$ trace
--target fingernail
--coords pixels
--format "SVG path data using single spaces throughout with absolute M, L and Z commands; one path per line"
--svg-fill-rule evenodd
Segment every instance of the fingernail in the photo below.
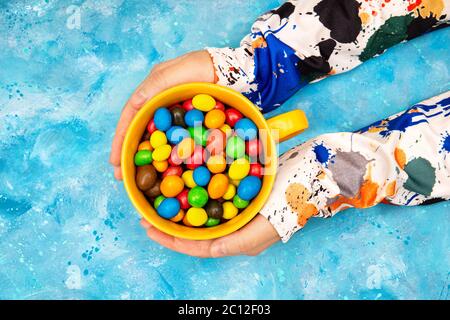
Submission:
M 153 227 L 152 226 L 149 222 L 144 219 L 141 219 L 140 222 L 141 225 L 146 229 L 151 228 L 149 227 Z

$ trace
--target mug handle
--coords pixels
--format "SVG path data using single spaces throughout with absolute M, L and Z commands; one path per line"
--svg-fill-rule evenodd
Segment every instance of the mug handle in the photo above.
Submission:
M 292 111 L 276 116 L 267 120 L 268 125 L 271 130 L 278 132 L 278 137 L 275 133 L 274 138 L 277 143 L 285 141 L 301 133 L 308 128 L 309 124 L 306 116 L 304 111 L 296 109 Z

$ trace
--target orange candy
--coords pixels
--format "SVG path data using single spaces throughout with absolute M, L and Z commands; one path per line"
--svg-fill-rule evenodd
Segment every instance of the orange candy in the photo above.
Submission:
M 160 187 L 161 192 L 165 197 L 170 198 L 176 197 L 184 188 L 184 183 L 182 178 L 178 176 L 166 176 L 162 181 Z
M 215 174 L 224 172 L 226 168 L 226 159 L 222 156 L 224 155 L 216 155 L 210 157 L 207 162 L 207 167 L 211 173 Z
M 217 109 L 213 109 L 207 113 L 204 120 L 206 128 L 215 129 L 222 127 L 224 124 L 226 119 L 225 114 L 222 110 Z
M 229 182 L 228 178 L 226 175 L 222 174 L 217 174 L 212 177 L 208 186 L 208 193 L 210 198 L 213 199 L 218 199 L 222 197 L 226 192 L 228 188 Z
M 163 160 L 165 161 L 153 161 L 152 163 L 156 170 L 161 173 L 167 170 L 168 166 L 169 165 L 167 160 Z
M 179 222 L 183 220 L 185 216 L 185 213 L 183 209 L 180 209 L 180 210 L 176 216 L 171 219 L 170 220 L 174 222 Z

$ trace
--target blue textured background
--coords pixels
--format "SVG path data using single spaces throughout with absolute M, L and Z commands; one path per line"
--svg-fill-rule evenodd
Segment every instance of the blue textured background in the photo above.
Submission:
M 430 207 L 404 208 L 381 206 L 365 211 L 349 210 L 329 220 L 315 219 L 286 245 L 278 244 L 256 258 L 245 257 L 200 260 L 171 252 L 148 240 L 121 184 L 114 181 L 108 158 L 111 140 L 121 109 L 129 94 L 155 63 L 204 46 L 236 46 L 257 15 L 278 4 L 275 0 L 260 1 L 186 0 L 132 1 L 115 0 L 45 1 L 0 1 L 0 298 L 50 299 L 57 298 L 115 299 L 120 298 L 168 299 L 179 298 L 337 298 L 376 299 L 403 298 L 449 299 L 450 280 L 449 205 L 444 203 Z M 321 133 L 356 129 L 450 88 L 450 30 L 442 30 L 397 47 L 352 72 L 329 79 L 305 88 L 275 113 L 298 107 L 307 111 L 312 128 L 301 136 L 281 146 L 282 150 Z M 81 29 L 69 29 L 67 7 L 78 4 L 81 14 Z

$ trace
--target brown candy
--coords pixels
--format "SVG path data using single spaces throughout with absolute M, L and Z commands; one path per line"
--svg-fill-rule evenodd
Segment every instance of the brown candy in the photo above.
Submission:
M 184 128 L 186 127 L 185 121 L 184 119 L 186 111 L 182 108 L 180 107 L 176 107 L 171 110 L 173 120 L 173 124 L 177 126 L 180 126 Z
M 144 165 L 146 166 L 141 166 L 137 168 L 136 181 L 136 183 L 139 189 L 143 191 L 146 191 L 150 189 L 155 185 L 157 178 L 157 174 L 156 169 L 152 166 L 154 165 Z
M 161 180 L 158 180 L 153 187 L 146 191 L 145 190 L 145 195 L 150 198 L 155 198 L 162 194 L 160 188 Z
M 151 134 L 146 130 L 144 134 L 141 139 L 141 142 L 146 141 L 148 141 L 150 138 Z
M 208 217 L 216 219 L 221 219 L 223 215 L 223 207 L 221 203 L 219 201 L 215 200 L 209 200 L 205 207 L 205 209 L 208 215 Z

